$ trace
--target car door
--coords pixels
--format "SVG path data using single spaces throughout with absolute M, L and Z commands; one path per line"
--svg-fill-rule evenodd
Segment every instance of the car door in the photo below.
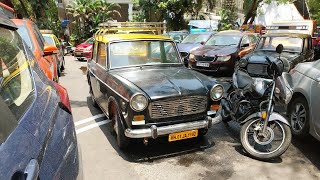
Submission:
M 91 63 L 90 68 L 92 72 L 94 77 L 90 77 L 92 88 L 93 93 L 95 98 L 97 102 L 104 111 L 107 112 L 107 103 L 106 84 L 107 64 L 106 65 L 107 57 L 107 51 L 106 44 L 103 42 L 97 42 L 94 47 L 93 61 L 95 62 Z
M 320 121 L 319 116 L 320 108 L 319 104 L 320 100 L 319 91 L 320 93 L 320 73 L 317 72 L 319 72 L 320 72 L 320 61 L 319 59 L 316 63 L 315 61 L 314 69 L 315 67 L 318 71 L 313 71 L 316 72 L 314 75 L 313 75 L 315 79 L 312 83 L 311 86 L 310 96 L 311 104 L 310 108 L 311 110 L 311 115 L 315 130 L 319 137 L 320 137 Z

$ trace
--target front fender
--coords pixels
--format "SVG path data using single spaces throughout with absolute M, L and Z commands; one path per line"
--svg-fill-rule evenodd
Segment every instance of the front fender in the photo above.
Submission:
M 290 124 L 288 120 L 278 113 L 274 112 L 270 115 L 269 122 L 274 121 L 278 121 L 282 122 L 287 125 L 290 126 Z M 253 118 L 257 118 L 256 117 L 260 118 L 262 117 L 261 112 L 257 112 L 257 113 L 252 114 L 248 116 L 245 120 L 240 123 L 240 125 L 242 125 L 246 123 L 248 121 Z

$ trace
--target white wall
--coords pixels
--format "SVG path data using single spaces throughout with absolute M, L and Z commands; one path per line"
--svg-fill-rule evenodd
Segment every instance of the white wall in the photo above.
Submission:
M 264 13 L 256 17 L 255 22 L 255 24 L 269 25 L 272 24 L 273 21 L 290 20 L 303 20 L 303 18 L 300 14 L 296 8 L 293 4 L 278 4 L 274 2 L 269 5 L 262 5 L 258 11 L 262 11 L 260 12 Z

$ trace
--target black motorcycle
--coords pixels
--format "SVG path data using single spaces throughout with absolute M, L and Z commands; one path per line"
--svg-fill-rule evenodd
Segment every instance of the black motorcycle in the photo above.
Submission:
M 240 62 L 233 75 L 232 88 L 228 90 L 228 95 L 221 100 L 222 109 L 221 114 L 223 121 L 226 122 L 233 120 L 239 122 L 241 126 L 240 137 L 242 145 L 248 154 L 249 154 L 254 158 L 261 160 L 269 160 L 281 156 L 286 151 L 290 144 L 292 136 L 289 122 L 281 115 L 273 110 L 276 103 L 287 103 L 292 96 L 292 94 L 285 84 L 285 80 L 282 76 L 286 62 L 284 63 L 281 58 L 266 58 L 267 65 L 265 70 L 268 77 L 261 76 L 256 78 L 249 75 L 242 67 L 247 66 L 249 62 Z M 280 54 L 284 48 L 281 44 L 277 46 L 276 51 Z

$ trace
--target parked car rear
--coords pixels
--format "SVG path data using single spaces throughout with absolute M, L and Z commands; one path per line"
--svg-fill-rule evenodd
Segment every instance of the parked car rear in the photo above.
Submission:
M 95 38 L 90 38 L 88 39 L 84 42 L 78 45 L 77 45 L 75 50 L 74 55 L 79 61 L 82 60 L 86 60 L 91 58 L 92 52 L 92 46 L 94 39 Z
M 42 70 L 43 70 L 49 79 L 58 82 L 59 78 L 57 68 L 57 60 L 55 56 L 57 50 L 59 50 L 54 46 L 49 45 L 51 44 L 46 43 L 42 35 L 37 27 L 31 20 L 27 19 L 12 19 L 12 20 L 16 25 L 18 28 L 17 32 L 19 33 L 19 34 L 27 44 L 33 53 Z M 49 53 L 49 52 L 53 52 L 54 53 Z
M 67 92 L 62 86 L 48 79 L 40 68 L 38 63 L 27 45 L 23 41 L 16 31 L 17 28 L 13 22 L 0 15 L 0 112 L 1 116 L 0 121 L 0 179 L 74 179 L 81 178 L 82 172 L 79 150 Z

